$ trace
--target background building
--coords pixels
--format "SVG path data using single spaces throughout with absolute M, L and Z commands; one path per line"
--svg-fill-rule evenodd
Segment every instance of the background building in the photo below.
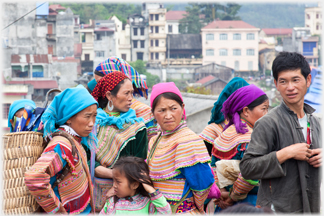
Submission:
M 305 10 L 305 27 L 309 27 L 312 35 L 321 35 L 322 31 L 322 22 L 323 18 L 322 17 L 322 13 L 321 2 L 318 2 L 318 6 L 316 7 L 306 7 Z

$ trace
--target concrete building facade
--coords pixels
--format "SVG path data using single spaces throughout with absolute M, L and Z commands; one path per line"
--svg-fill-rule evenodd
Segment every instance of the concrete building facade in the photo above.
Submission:
M 321 2 L 318 2 L 318 7 L 306 7 L 305 10 L 305 27 L 309 27 L 312 35 L 321 35 L 322 31 L 322 22 L 323 18 L 322 17 L 322 13 Z
M 149 36 L 148 19 L 143 16 L 139 14 L 134 14 L 130 16 L 129 15 L 130 31 L 131 52 L 131 61 L 141 60 L 146 61 L 150 60 L 149 59 Z
M 214 63 L 233 68 L 237 72 L 254 72 L 258 71 L 258 33 L 260 29 L 253 26 L 243 21 L 217 21 L 212 22 L 206 26 L 201 29 L 202 41 L 202 47 L 203 65 Z
M 116 45 L 116 56 L 121 58 L 127 61 L 131 61 L 131 49 L 130 30 L 130 26 L 128 23 L 124 23 L 121 21 L 115 16 L 111 17 L 110 20 L 113 20 L 115 23 L 115 29 L 116 27 L 115 35 L 116 41 L 115 39 Z

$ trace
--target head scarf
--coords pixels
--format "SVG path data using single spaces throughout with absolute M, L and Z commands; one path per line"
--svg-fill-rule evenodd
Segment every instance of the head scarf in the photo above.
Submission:
M 180 97 L 182 102 L 183 102 L 183 99 L 180 91 L 177 87 L 174 82 L 168 82 L 164 83 L 159 83 L 153 86 L 150 98 L 151 109 L 153 105 L 153 103 L 155 98 L 164 93 L 169 92 L 173 93 L 179 96 Z M 183 113 L 184 117 L 184 119 L 186 119 L 185 108 Z
M 105 98 L 106 97 L 106 93 L 107 91 L 111 91 L 123 80 L 128 78 L 126 75 L 120 72 L 113 72 L 106 75 L 101 79 L 99 81 L 93 90 L 93 91 L 91 94 L 97 102 L 99 97 Z
M 22 100 L 17 100 L 15 101 L 10 105 L 8 117 L 8 127 L 10 128 L 10 132 L 12 132 L 13 129 L 11 124 L 10 121 L 13 118 L 17 111 L 25 107 L 25 105 L 29 105 L 30 106 L 34 109 L 36 108 L 36 104 L 31 100 L 27 99 L 20 99 Z
M 92 79 L 89 83 L 88 81 L 87 87 L 92 91 L 93 91 L 97 83 L 95 79 Z
M 224 116 L 229 122 L 224 128 L 225 131 L 230 125 L 234 124 L 237 132 L 239 133 L 243 133 L 243 134 L 247 132 L 246 124 L 241 122 L 240 115 L 237 113 L 242 109 L 250 104 L 255 100 L 266 93 L 256 86 L 252 84 L 247 86 L 240 88 L 237 90 L 224 102 L 223 107 L 221 111 L 223 112 Z M 233 117 L 229 120 L 229 115 Z
M 94 104 L 98 107 L 98 103 L 94 99 L 89 93 L 84 86 L 80 85 L 73 88 L 68 88 L 59 94 L 55 96 L 49 107 L 45 111 L 41 119 L 44 125 L 44 137 L 56 131 L 57 130 L 55 125 L 59 126 L 65 124 L 71 117 L 88 107 Z M 82 137 L 82 143 L 91 148 L 95 146 L 97 141 L 96 137 L 91 133 L 90 133 L 88 137 Z
M 97 66 L 95 70 L 104 75 L 106 75 L 110 73 L 118 71 L 124 73 L 131 80 L 133 85 L 135 86 L 134 93 L 146 98 L 147 98 L 148 92 L 148 88 L 145 80 L 141 79 L 140 74 L 130 65 L 124 60 L 120 58 L 116 57 L 109 57 L 109 58 L 102 62 Z
M 223 114 L 221 111 L 222 107 L 223 109 L 223 104 L 227 99 L 230 95 L 238 89 L 245 86 L 250 85 L 244 79 L 239 77 L 234 77 L 236 78 L 231 79 L 229 83 L 225 86 L 214 105 L 214 106 L 211 112 L 212 113 L 211 115 L 210 122 L 209 120 L 208 124 L 214 123 L 219 124 L 223 122 L 224 122 L 225 119 Z

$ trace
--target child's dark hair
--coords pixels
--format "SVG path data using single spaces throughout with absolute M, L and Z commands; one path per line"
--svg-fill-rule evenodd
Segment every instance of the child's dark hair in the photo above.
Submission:
M 277 81 L 278 79 L 278 74 L 283 71 L 301 69 L 301 74 L 305 77 L 303 78 L 307 79 L 307 77 L 310 73 L 311 72 L 310 67 L 307 61 L 304 56 L 296 52 L 280 52 L 278 56 L 274 59 L 272 66 L 272 70 L 274 79 Z
M 122 157 L 117 161 L 113 167 L 113 169 L 117 169 L 119 172 L 124 174 L 128 181 L 129 185 L 129 186 L 133 183 L 138 182 L 140 183 L 138 188 L 136 190 L 136 194 L 141 194 L 142 196 L 149 197 L 148 193 L 144 188 L 142 184 L 143 183 L 147 184 L 153 187 L 153 183 L 149 175 L 149 168 L 147 164 L 144 160 L 144 159 L 137 157 L 129 156 L 127 157 Z

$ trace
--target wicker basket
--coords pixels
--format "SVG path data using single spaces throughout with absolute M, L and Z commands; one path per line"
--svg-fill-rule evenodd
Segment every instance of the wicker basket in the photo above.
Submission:
M 24 173 L 35 163 L 42 153 L 44 149 L 43 145 L 44 141 L 41 133 L 35 132 L 16 132 L 14 133 L 8 133 L 3 136 L 4 155 L 3 178 L 4 187 L 3 196 L 3 209 L 5 214 L 29 214 L 34 212 L 39 206 L 34 198 L 30 193 L 24 182 Z

